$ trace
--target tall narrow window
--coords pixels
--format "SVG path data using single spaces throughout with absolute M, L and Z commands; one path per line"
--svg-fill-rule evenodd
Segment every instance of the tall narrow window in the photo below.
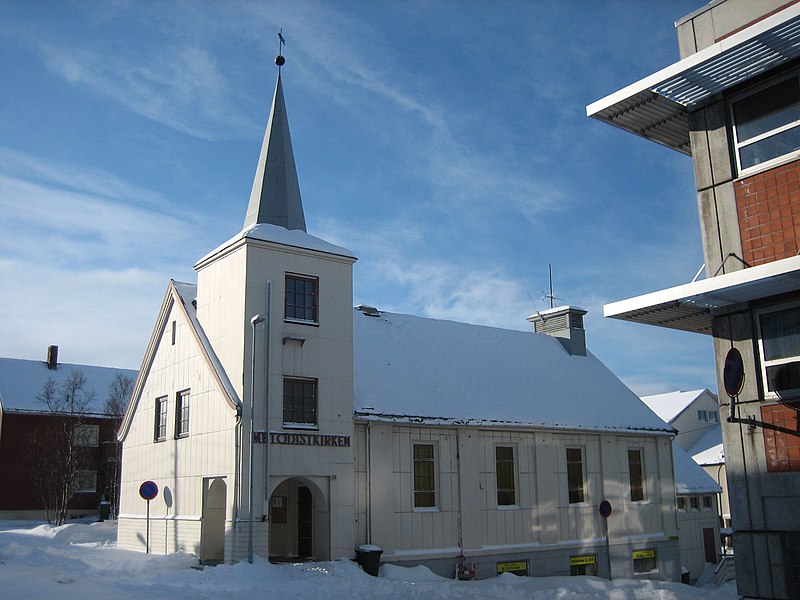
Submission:
M 288 424 L 312 426 L 317 424 L 317 380 L 307 379 L 285 378 L 283 396 L 283 423 Z
M 514 450 L 512 446 L 498 446 L 495 448 L 496 460 L 496 473 L 497 503 L 499 506 L 516 505 L 515 481 Z
M 644 500 L 644 480 L 643 457 L 643 449 L 628 449 L 628 459 L 631 501 L 640 501 Z
M 176 437 L 183 437 L 189 435 L 190 394 L 188 390 L 178 392 L 176 399 L 176 429 L 175 433 Z
M 285 319 L 290 320 L 312 323 L 317 323 L 318 319 L 317 311 L 318 297 L 318 280 L 315 278 L 287 274 L 285 280 L 286 287 L 285 296 Z
M 567 469 L 568 489 L 569 503 L 579 503 L 584 502 L 585 497 L 584 492 L 583 464 L 582 448 L 566 448 L 567 464 Z
M 414 508 L 421 508 L 436 507 L 435 478 L 435 456 L 433 444 L 419 443 L 413 444 L 413 450 Z
M 160 441 L 166 439 L 167 425 L 167 397 L 156 398 L 155 411 L 154 436 L 155 441 Z

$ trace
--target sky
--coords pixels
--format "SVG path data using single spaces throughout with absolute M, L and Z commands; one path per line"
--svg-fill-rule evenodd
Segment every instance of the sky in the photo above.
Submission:
M 195 261 L 241 230 L 277 75 L 278 30 L 286 38 L 282 79 L 308 232 L 354 252 L 354 302 L 389 311 L 524 330 L 529 315 L 549 307 L 549 264 L 557 303 L 584 307 L 587 347 L 639 395 L 716 386 L 711 337 L 602 318 L 603 304 L 690 282 L 703 263 L 691 158 L 586 117 L 585 106 L 678 60 L 674 22 L 702 6 L 702 0 L 538 1 L 484 0 L 292 2 L 181 0 L 3 0 L 0 4 L 0 356 L 45 360 L 47 345 L 58 344 L 60 362 L 139 368 L 169 280 L 196 282 Z
M 734 580 L 717 587 L 713 582 L 713 571 L 702 574 L 700 582 L 710 582 L 698 587 L 683 584 L 642 579 L 615 579 L 611 581 L 594 577 L 521 577 L 507 573 L 497 577 L 475 581 L 459 581 L 438 576 L 422 565 L 409 568 L 382 564 L 377 578 L 367 574 L 354 562 L 346 558 L 323 562 L 271 564 L 256 556 L 252 564 L 243 562 L 199 569 L 196 557 L 183 553 L 164 556 L 122 549 L 116 546 L 116 522 L 74 522 L 56 528 L 30 521 L 2 521 L 0 525 L 0 555 L 3 559 L 0 581 L 5 594 L 18 600 L 53 598 L 61 600 L 84 600 L 88 598 L 121 598 L 159 600 L 215 600 L 219 599 L 260 600 L 266 597 L 305 600 L 309 598 L 355 600 L 364 599 L 493 600 L 734 600 L 738 597 Z M 154 531 L 162 526 L 161 519 L 153 519 Z

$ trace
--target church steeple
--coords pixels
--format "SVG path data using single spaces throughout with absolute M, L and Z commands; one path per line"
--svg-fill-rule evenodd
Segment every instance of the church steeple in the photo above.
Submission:
M 271 110 L 259 158 L 244 224 L 245 229 L 257 224 L 266 223 L 280 226 L 290 230 L 299 230 L 306 231 L 305 221 L 283 94 L 281 77 L 279 72 Z M 276 58 L 279 68 L 283 63 L 283 57 L 279 55 L 280 63 Z

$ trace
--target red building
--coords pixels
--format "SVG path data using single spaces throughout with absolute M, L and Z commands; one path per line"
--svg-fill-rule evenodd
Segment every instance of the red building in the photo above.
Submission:
M 57 347 L 51 347 L 46 361 L 0 358 L 0 478 L 4 483 L 0 488 L 0 518 L 45 519 L 43 494 L 54 491 L 50 482 L 58 476 L 64 460 L 63 451 L 59 447 L 59 433 L 66 429 L 73 433 L 79 462 L 76 473 L 76 490 L 69 502 L 68 518 L 98 513 L 101 500 L 110 496 L 118 461 L 116 433 L 118 418 L 107 413 L 105 407 L 111 386 L 119 376 L 134 380 L 137 372 L 133 370 L 74 364 L 57 363 Z

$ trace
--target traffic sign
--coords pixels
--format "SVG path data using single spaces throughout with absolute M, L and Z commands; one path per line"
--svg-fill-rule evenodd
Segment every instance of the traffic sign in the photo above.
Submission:
M 600 504 L 598 509 L 601 516 L 605 519 L 609 517 L 612 512 L 612 507 L 611 503 L 607 500 L 603 500 Z
M 144 499 L 149 501 L 155 498 L 158 494 L 158 487 L 156 483 L 148 480 L 144 482 L 140 485 L 139 492 L 140 496 Z
M 725 359 L 723 373 L 723 379 L 725 390 L 729 397 L 734 398 L 740 393 L 743 386 L 744 378 L 744 369 L 743 360 L 740 352 L 735 348 L 731 348 L 728 352 Z

